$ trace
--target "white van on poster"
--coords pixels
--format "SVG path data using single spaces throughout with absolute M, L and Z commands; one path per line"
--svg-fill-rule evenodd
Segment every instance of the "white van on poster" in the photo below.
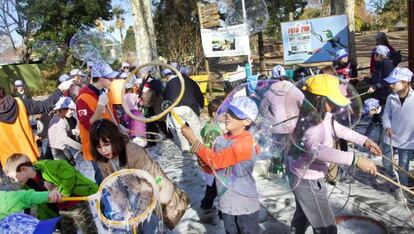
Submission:
M 246 24 L 240 24 L 242 25 L 231 26 L 217 29 L 213 30 L 209 29 L 201 29 L 202 44 L 205 57 L 222 57 L 233 56 L 248 55 L 250 54 L 249 37 L 249 32 Z

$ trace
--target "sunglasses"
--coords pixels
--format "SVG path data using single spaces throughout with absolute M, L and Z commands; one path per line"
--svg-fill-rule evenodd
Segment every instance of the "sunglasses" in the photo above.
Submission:
M 110 81 L 113 81 L 115 79 L 113 78 L 106 77 L 102 77 L 100 78 L 106 79 Z
M 238 120 L 245 120 L 243 119 L 238 117 L 233 111 L 229 110 L 227 110 L 227 114 L 232 118 Z

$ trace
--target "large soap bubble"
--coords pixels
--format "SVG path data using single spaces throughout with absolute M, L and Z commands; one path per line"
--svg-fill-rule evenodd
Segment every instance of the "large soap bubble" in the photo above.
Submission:
M 49 61 L 51 60 L 57 62 L 61 62 L 64 58 L 62 51 L 56 43 L 52 41 L 46 40 L 42 40 L 44 41 L 37 41 L 33 44 L 32 48 L 32 52 L 34 56 L 39 58 L 40 59 L 45 61 Z
M 241 24 L 246 23 L 249 30 L 249 34 L 255 34 L 264 30 L 269 20 L 269 16 L 266 4 L 264 0 L 245 0 L 244 2 L 245 12 L 245 16 L 243 10 L 243 5 L 241 0 L 236 0 L 231 4 L 227 5 L 228 7 L 227 11 L 225 15 L 225 26 L 232 26 Z
M 318 147 L 324 142 L 324 126 L 321 124 L 322 118 L 313 106 L 304 97 L 301 91 L 288 81 L 264 80 L 259 80 L 237 86 L 227 97 L 217 111 L 216 123 L 221 124 L 226 123 L 226 118 L 230 118 L 228 112 L 229 103 L 235 98 L 239 96 L 247 96 L 253 100 L 259 110 L 259 115 L 249 130 L 253 137 L 256 144 L 260 149 L 258 154 L 250 161 L 251 165 L 243 165 L 248 167 L 252 167 L 263 164 L 270 165 L 268 173 L 273 175 L 269 181 L 276 188 L 271 194 L 284 194 L 289 192 L 297 186 L 305 175 L 310 165 L 315 159 Z M 251 191 L 247 191 L 236 182 L 238 178 L 247 176 L 246 168 L 242 168 L 238 165 L 223 169 L 215 167 L 211 160 L 212 170 L 219 183 L 225 188 L 224 191 L 230 190 L 244 196 L 259 196 Z M 317 125 L 319 126 L 312 131 L 313 134 L 317 133 L 318 139 L 312 138 L 308 130 Z M 216 139 L 216 145 L 220 143 Z M 218 148 L 213 149 L 217 152 Z
M 92 30 L 83 29 L 77 33 L 71 38 L 70 43 L 70 47 L 74 57 L 83 61 L 103 61 L 107 63 L 112 64 L 116 60 L 122 56 L 122 50 L 121 43 L 117 41 L 114 37 L 109 34 Z
M 87 61 L 91 58 L 97 56 L 97 51 L 93 44 L 92 39 L 93 41 L 93 36 L 91 32 L 87 30 L 82 30 L 80 31 L 74 35 L 72 37 L 69 44 L 71 51 L 74 57 L 78 59 L 83 61 Z
M 334 117 L 336 121 L 345 126 L 353 128 L 358 124 L 361 118 L 362 114 L 362 103 L 361 96 L 356 90 L 352 84 L 343 79 L 339 79 L 341 91 L 343 95 L 347 97 L 351 102 L 350 106 L 338 108 L 334 111 Z

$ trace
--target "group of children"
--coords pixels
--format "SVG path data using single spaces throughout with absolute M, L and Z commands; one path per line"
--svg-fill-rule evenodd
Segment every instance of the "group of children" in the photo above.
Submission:
M 310 224 L 315 233 L 337 233 L 335 219 L 328 200 L 325 178 L 330 164 L 355 165 L 364 172 L 375 175 L 377 170 L 373 160 L 334 148 L 335 141 L 340 138 L 364 147 L 377 156 L 382 155 L 382 148 L 387 157 L 391 158 L 394 151 L 398 152 L 400 166 L 407 170 L 414 147 L 414 125 L 410 119 L 410 111 L 414 106 L 414 96 L 410 84 L 413 73 L 405 68 L 394 68 L 390 71 L 386 61 L 389 51 L 379 44 L 375 50 L 375 66 L 372 79 L 374 92 L 382 98 L 377 100 L 370 99 L 366 101 L 366 112 L 375 115 L 382 113 L 382 124 L 385 130 L 384 144 L 380 147 L 373 141 L 336 121 L 333 114 L 337 108 L 345 107 L 350 104 L 350 98 L 344 95 L 340 88 L 343 82 L 355 83 L 356 69 L 349 61 L 347 50 L 338 50 L 335 70 L 324 69 L 324 74 L 313 76 L 303 81 L 299 88 L 286 79 L 286 73 L 281 65 L 274 68 L 272 73 L 273 79 L 277 80 L 263 96 L 263 102 L 259 106 L 256 100 L 246 95 L 229 97 L 225 114 L 220 119 L 224 128 L 216 122 L 221 100 L 217 99 L 211 101 L 208 106 L 209 120 L 202 129 L 199 118 L 204 100 L 198 87 L 187 75 L 187 70 L 183 69 L 186 88 L 189 87 L 179 105 L 174 109 L 188 125 L 178 127 L 171 115 L 167 121 L 178 138 L 181 149 L 195 154 L 206 181 L 205 195 L 200 204 L 202 209 L 212 209 L 216 198 L 226 233 L 260 233 L 259 222 L 260 201 L 253 173 L 255 158 L 260 155 L 260 149 L 249 130 L 260 114 L 270 121 L 285 124 L 271 129 L 273 138 L 302 141 L 304 149 L 300 150 L 285 149 L 283 155 L 292 159 L 284 161 L 296 203 L 296 208 L 291 227 L 292 233 L 305 233 Z M 17 153 L 9 156 L 3 166 L 4 174 L 18 183 L 2 178 L 0 197 L 0 211 L 0 228 L 16 219 L 23 220 L 20 216 L 13 219 L 15 213 L 23 217 L 23 210 L 37 205 L 37 218 L 46 219 L 61 215 L 70 217 L 85 234 L 96 232 L 86 203 L 56 203 L 69 196 L 88 196 L 97 193 L 99 181 L 116 171 L 126 168 L 146 170 L 155 178 L 159 178 L 160 200 L 163 210 L 162 219 L 168 228 L 174 229 L 189 205 L 188 196 L 167 177 L 158 163 L 149 157 L 148 152 L 139 145 L 131 143 L 122 133 L 128 134 L 130 138 L 140 137 L 145 140 L 148 127 L 126 116 L 123 120 L 127 128 L 122 127 L 110 114 L 111 110 L 118 118 L 115 106 L 106 107 L 111 104 L 107 94 L 101 90 L 111 87 L 117 75 L 105 64 L 92 66 L 92 82 L 80 90 L 76 104 L 68 97 L 61 97 L 54 107 L 57 113 L 49 122 L 49 143 L 55 160 L 42 160 L 35 162 L 26 155 Z M 143 113 L 140 104 L 146 100 L 140 93 L 156 89 L 156 79 L 146 72 L 142 80 L 138 78 L 127 86 L 125 98 L 132 113 L 139 117 L 155 115 L 154 108 L 147 108 L 148 113 Z M 72 166 L 64 151 L 66 146 L 83 151 L 83 155 L 93 161 L 93 167 L 98 173 L 88 178 Z M 180 86 L 176 75 L 170 69 L 162 71 L 168 80 L 163 93 L 148 95 L 152 96 L 163 95 L 165 100 L 175 101 Z M 302 108 L 305 99 L 320 112 L 321 117 L 309 126 L 299 126 L 297 120 L 309 115 L 310 108 Z M 75 114 L 80 126 L 81 144 L 66 135 L 71 131 L 66 118 L 71 117 L 71 110 L 76 110 Z M 408 186 L 408 176 L 399 172 L 400 183 Z M 394 176 L 391 163 L 383 162 L 389 176 Z M 42 222 L 32 217 L 33 229 Z M 293 90 L 295 99 L 285 96 Z M 232 174 L 230 182 L 222 180 Z M 64 225 L 63 218 L 61 226 L 62 230 L 70 225 Z M 20 190 L 22 185 L 28 190 Z

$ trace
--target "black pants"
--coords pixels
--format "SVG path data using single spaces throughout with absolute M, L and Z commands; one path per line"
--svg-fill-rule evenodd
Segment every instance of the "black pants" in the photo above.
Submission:
M 206 188 L 204 198 L 202 199 L 200 207 L 203 209 L 211 209 L 213 206 L 214 201 L 217 196 L 217 191 L 215 179 L 214 178 L 212 185 L 213 186 L 206 185 Z

